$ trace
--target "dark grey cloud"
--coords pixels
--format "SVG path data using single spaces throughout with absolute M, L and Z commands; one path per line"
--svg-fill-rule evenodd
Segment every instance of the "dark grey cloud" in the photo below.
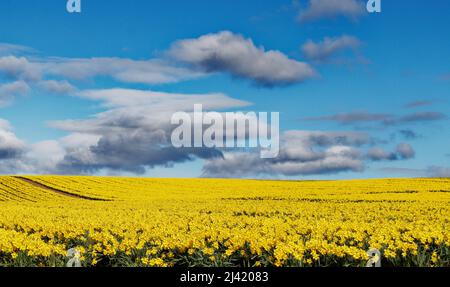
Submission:
M 157 166 L 169 167 L 175 164 L 198 159 L 209 159 L 223 156 L 222 152 L 216 149 L 200 148 L 173 148 L 171 141 L 171 133 L 176 126 L 171 125 L 171 118 L 174 112 L 184 111 L 191 114 L 195 104 L 202 104 L 205 110 L 211 110 L 234 109 L 249 105 L 250 103 L 231 98 L 223 94 L 176 94 L 157 92 L 146 90 L 116 89 L 96 90 L 77 91 L 73 95 L 87 99 L 101 102 L 106 111 L 83 120 L 65 120 L 51 123 L 51 126 L 67 132 L 68 136 L 55 140 L 26 145 L 16 138 L 9 125 L 6 121 L 0 121 L 0 173 L 53 174 L 95 174 L 103 172 L 128 172 L 136 174 L 141 174 L 147 170 Z
M 362 44 L 358 38 L 352 36 L 344 35 L 343 36 L 330 38 L 331 37 L 326 37 L 320 42 L 315 42 L 310 40 L 304 44 L 301 48 L 303 54 L 306 59 L 313 61 L 320 62 L 324 62 L 328 61 L 339 53 L 347 51 L 351 51 L 356 54 L 358 50 Z
M 316 76 L 314 69 L 308 64 L 291 59 L 281 52 L 272 50 L 266 51 L 264 48 L 255 46 L 251 39 L 247 39 L 240 35 L 227 31 L 223 31 L 215 34 L 208 34 L 195 39 L 182 40 L 174 43 L 168 53 L 170 57 L 193 66 L 198 69 L 207 73 L 224 72 L 231 74 L 234 77 L 248 79 L 261 86 L 273 86 L 288 85 L 303 82 Z
M 309 0 L 308 8 L 301 10 L 298 16 L 298 20 L 301 22 L 311 22 L 315 21 L 326 18 L 325 19 L 341 17 L 345 17 L 350 19 L 355 20 L 362 16 L 366 13 L 365 5 L 363 1 L 359 0 Z
M 394 161 L 398 159 L 398 157 L 396 153 L 394 152 L 388 152 L 381 148 L 377 147 L 369 150 L 367 156 L 370 160 L 375 161 L 386 161 L 384 160 L 390 161 Z
M 84 150 L 77 149 L 69 152 L 57 166 L 57 170 L 63 173 L 94 173 L 100 170 L 105 169 L 131 172 L 139 174 L 143 174 L 147 169 L 159 166 L 163 166 L 167 167 L 177 163 L 195 160 L 197 158 L 205 159 L 217 157 L 221 157 L 222 153 L 219 150 L 202 148 L 190 149 L 177 149 L 172 147 L 166 131 L 162 130 L 144 131 L 146 130 L 139 130 L 128 133 L 109 135 L 103 135 L 98 142 L 98 143 Z
M 149 169 L 159 166 L 167 167 L 175 164 L 198 159 L 207 159 L 222 157 L 222 152 L 215 149 L 201 148 L 174 148 L 171 143 L 171 135 L 175 126 L 171 125 L 170 120 L 173 113 L 180 111 L 192 112 L 195 104 L 202 104 L 205 110 L 238 108 L 250 104 L 221 94 L 205 94 L 193 95 L 165 93 L 150 91 L 126 89 L 109 89 L 105 90 L 90 90 L 77 92 L 74 95 L 88 99 L 102 102 L 104 106 L 108 108 L 105 112 L 98 114 L 93 118 L 85 120 L 70 120 L 54 122 L 52 126 L 71 133 L 70 137 L 61 142 L 65 151 L 61 160 L 55 164 L 54 170 L 59 173 L 71 174 L 84 173 L 95 173 L 103 170 L 142 173 Z

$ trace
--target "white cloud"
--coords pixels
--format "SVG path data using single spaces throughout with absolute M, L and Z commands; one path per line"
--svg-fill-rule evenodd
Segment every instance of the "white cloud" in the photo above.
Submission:
M 289 58 L 280 51 L 270 50 L 266 51 L 263 47 L 256 47 L 251 39 L 247 39 L 239 35 L 226 31 L 215 34 L 210 34 L 194 39 L 188 39 L 175 42 L 163 58 L 158 58 L 139 60 L 124 58 L 101 57 L 95 58 L 75 58 L 31 56 L 24 56 L 28 50 L 19 46 L 3 44 L 0 48 L 3 52 L 0 56 L 0 77 L 5 77 L 14 81 L 22 80 L 30 84 L 40 83 L 40 88 L 65 93 L 73 90 L 66 80 L 79 81 L 101 77 L 108 77 L 118 82 L 153 85 L 171 83 L 198 78 L 214 73 L 221 72 L 228 73 L 235 77 L 249 79 L 259 85 L 268 86 L 287 85 L 302 82 L 315 76 L 315 71 L 306 63 Z M 17 50 L 23 51 L 20 56 L 13 52 Z
M 242 107 L 251 104 L 218 93 L 190 95 L 165 93 L 150 91 L 126 89 L 111 89 L 107 90 L 93 90 L 83 91 L 73 94 L 87 99 L 103 103 L 107 110 L 89 119 L 83 120 L 67 120 L 52 123 L 52 126 L 69 132 L 69 136 L 56 140 L 52 140 L 26 145 L 15 137 L 8 122 L 0 121 L 0 173 L 25 173 L 40 174 L 44 173 L 71 174 L 91 174 L 104 170 L 139 173 L 156 166 L 170 166 L 174 164 L 201 158 L 210 158 L 222 155 L 220 151 L 206 148 L 194 149 L 177 149 L 172 146 L 170 141 L 171 133 L 175 127 L 171 125 L 170 120 L 173 112 L 180 111 L 191 112 L 195 104 L 203 104 L 204 108 L 217 110 Z
M 48 141 L 43 141 L 30 145 L 26 154 L 20 160 L 22 168 L 22 172 L 31 172 L 36 174 L 40 174 L 51 173 L 55 172 L 56 167 L 64 158 L 66 151 L 57 140 L 46 140 Z
M 14 80 L 31 81 L 36 81 L 40 79 L 42 75 L 42 73 L 40 65 L 36 63 L 30 62 L 27 58 L 23 57 L 9 56 L 0 57 L 0 77 L 2 74 L 9 78 Z
M 17 82 L 8 83 L 1 85 L 0 86 L 0 107 L 4 106 L 9 104 L 12 99 L 16 96 L 19 96 L 27 94 L 29 92 L 30 88 L 26 82 L 20 81 L 15 81 Z
M 110 77 L 118 81 L 128 83 L 157 84 L 171 83 L 194 78 L 202 76 L 202 74 L 183 67 L 176 66 L 166 61 L 156 59 L 148 60 L 136 60 L 121 58 L 91 58 L 85 59 L 51 58 L 42 63 L 37 63 L 45 72 L 51 75 L 61 76 L 76 80 L 81 80 L 103 76 Z
M 120 58 L 81 58 L 77 59 L 63 58 L 53 58 L 19 57 L 10 55 L 8 56 L 0 57 L 0 75 L 4 75 L 9 78 L 35 82 L 44 77 L 56 76 L 74 80 L 83 80 L 103 76 L 112 78 L 120 82 L 130 83 L 157 84 L 170 83 L 199 77 L 204 74 L 174 65 L 166 61 L 156 59 L 150 60 L 136 60 Z
M 57 164 L 56 171 L 60 173 L 93 173 L 104 169 L 138 173 L 142 173 L 148 168 L 156 166 L 168 166 L 181 162 L 189 161 L 198 158 L 208 158 L 222 156 L 219 150 L 203 148 L 197 149 L 175 149 L 171 144 L 170 140 L 172 131 L 175 127 L 171 125 L 170 120 L 173 113 L 179 111 L 191 112 L 196 104 L 202 104 L 205 110 L 210 109 L 218 110 L 243 107 L 251 104 L 246 102 L 231 98 L 223 94 L 176 94 L 142 90 L 124 89 L 107 89 L 103 90 L 92 90 L 82 91 L 74 94 L 83 98 L 103 103 L 107 110 L 87 120 L 69 120 L 53 122 L 51 126 L 72 133 L 60 141 L 66 152 L 64 159 Z
M 0 43 L 0 56 L 3 55 L 19 54 L 26 53 L 33 53 L 36 51 L 35 50 L 29 47 L 25 46 L 12 44 L 6 43 Z
M 17 158 L 23 152 L 25 148 L 25 144 L 20 140 L 16 136 L 13 132 L 11 127 L 8 121 L 0 119 L 0 162 L 6 159 Z
M 361 41 L 357 38 L 352 36 L 344 35 L 343 36 L 330 38 L 331 37 L 326 37 L 320 42 L 315 42 L 311 40 L 305 43 L 302 47 L 302 51 L 305 57 L 310 60 L 316 61 L 323 62 L 328 60 L 337 54 L 346 50 L 351 50 L 355 52 L 361 45 Z
M 152 111 L 176 111 L 190 109 L 194 108 L 194 104 L 203 104 L 204 109 L 221 109 L 229 107 L 242 107 L 250 105 L 250 103 L 243 101 L 231 98 L 221 93 L 197 94 L 183 94 L 159 92 L 148 90 L 124 89 L 117 88 L 111 89 L 90 90 L 82 91 L 76 94 L 78 96 L 90 100 L 101 101 L 108 107 L 129 107 L 133 106 L 140 107 L 145 106 L 152 109 Z
M 366 163 L 371 161 L 392 160 L 406 160 L 414 157 L 415 153 L 412 147 L 407 144 L 399 144 L 394 153 L 387 152 L 380 148 L 370 148 L 366 155 L 365 149 L 373 144 L 373 140 L 366 133 L 346 132 L 303 131 L 294 130 L 285 132 L 282 137 L 280 153 L 279 157 L 275 159 L 261 159 L 259 153 L 250 151 L 246 152 L 224 152 L 223 157 L 207 159 L 203 169 L 205 177 L 245 177 L 262 176 L 266 177 L 289 176 L 306 176 L 311 175 L 334 174 L 346 172 L 360 172 L 364 171 Z
M 76 91 L 76 88 L 71 84 L 67 81 L 63 80 L 64 81 L 49 80 L 47 81 L 43 81 L 39 82 L 39 86 L 44 90 L 50 93 L 57 94 L 66 94 L 71 93 Z
M 331 174 L 351 171 L 358 172 L 364 170 L 364 163 L 361 153 L 357 147 L 369 142 L 369 138 L 365 133 L 339 132 L 299 131 L 288 131 L 282 137 L 282 143 L 279 157 L 275 159 L 261 159 L 258 152 L 225 152 L 223 158 L 217 158 L 207 159 L 204 166 L 204 176 L 209 177 L 226 177 L 277 176 L 290 176 L 322 174 Z
M 281 52 L 272 50 L 267 51 L 262 47 L 256 47 L 252 40 L 228 31 L 224 31 L 214 34 L 208 34 L 195 39 L 182 40 L 175 43 L 169 51 L 169 55 L 180 61 L 190 64 L 205 72 L 226 72 L 235 77 L 248 79 L 259 85 L 266 86 L 272 86 L 293 84 L 302 82 L 315 76 L 315 72 L 312 67 L 305 63 L 291 59 Z

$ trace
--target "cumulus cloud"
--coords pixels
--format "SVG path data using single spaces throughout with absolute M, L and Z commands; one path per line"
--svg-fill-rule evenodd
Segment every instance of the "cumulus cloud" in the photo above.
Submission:
M 271 160 L 262 160 L 258 152 L 229 152 L 221 150 L 202 148 L 194 149 L 190 148 L 178 149 L 173 148 L 170 143 L 170 135 L 173 128 L 168 121 L 170 113 L 164 114 L 169 109 L 163 109 L 161 113 L 149 106 L 126 106 L 112 109 L 98 115 L 93 119 L 81 121 L 65 121 L 54 123 L 54 126 L 72 133 L 72 138 L 65 141 L 73 144 L 66 148 L 66 153 L 63 160 L 58 163 L 57 170 L 67 173 L 91 173 L 102 169 L 119 170 L 137 173 L 142 173 L 148 168 L 156 166 L 170 166 L 176 163 L 188 161 L 198 158 L 206 160 L 205 167 L 205 176 L 215 176 L 219 170 L 222 176 L 241 176 L 259 174 L 281 174 L 285 175 L 337 173 L 343 171 L 360 171 L 363 167 L 363 162 L 358 147 L 370 143 L 371 139 L 367 134 L 352 132 L 313 132 L 295 131 L 285 132 L 283 139 L 283 147 L 278 158 Z M 205 106 L 218 105 L 214 96 L 209 99 L 202 98 Z M 91 135 L 86 144 L 79 144 L 85 141 L 79 138 L 87 135 Z M 193 98 L 191 102 L 198 102 Z M 234 167 L 234 162 L 239 165 Z M 229 165 L 229 169 L 223 168 Z
M 27 49 L 12 45 L 0 44 L 0 77 L 4 77 L 14 80 L 22 80 L 29 83 L 43 82 L 42 87 L 47 87 L 51 90 L 68 90 L 68 86 L 63 87 L 60 83 L 55 83 L 55 78 L 76 81 L 91 79 L 98 77 L 109 77 L 116 81 L 126 83 L 147 84 L 149 85 L 171 83 L 202 77 L 209 74 L 221 72 L 228 73 L 235 77 L 249 79 L 259 85 L 266 86 L 288 85 L 302 82 L 316 75 L 312 67 L 306 63 L 291 59 L 281 52 L 273 50 L 266 51 L 264 48 L 255 46 L 251 39 L 247 39 L 239 35 L 226 31 L 215 34 L 208 34 L 195 39 L 188 39 L 175 42 L 163 57 L 140 60 L 102 57 L 94 58 L 75 58 L 24 56 Z M 21 50 L 23 54 L 18 55 L 12 51 Z
M 305 63 L 291 59 L 281 52 L 272 50 L 267 51 L 262 47 L 256 47 L 252 40 L 228 31 L 223 31 L 218 33 L 205 35 L 195 39 L 182 40 L 174 43 L 168 53 L 173 58 L 191 65 L 205 72 L 226 72 L 235 77 L 249 79 L 258 85 L 267 86 L 287 85 L 296 83 L 300 83 L 315 76 L 315 72 L 312 67 Z
M 27 94 L 29 92 L 30 88 L 26 82 L 20 81 L 15 81 L 17 82 L 8 83 L 1 85 L 0 86 L 0 107 L 4 106 L 10 103 L 10 102 L 15 96 L 19 96 Z
M 394 161 L 412 159 L 416 154 L 411 146 L 403 143 L 398 145 L 394 152 L 387 152 L 378 147 L 372 148 L 366 153 L 366 147 L 372 146 L 373 140 L 367 133 L 349 132 L 298 131 L 297 131 L 287 131 L 282 135 L 280 153 L 276 159 L 261 159 L 258 153 L 245 151 L 235 152 L 230 151 L 224 152 L 223 157 L 207 159 L 203 169 L 203 177 L 242 177 L 265 176 L 273 177 L 280 176 L 302 176 L 328 174 L 334 174 L 346 172 L 362 172 L 367 162 L 376 161 Z
M 58 140 L 46 140 L 28 146 L 26 153 L 23 154 L 22 157 L 17 160 L 16 169 L 23 173 L 44 174 L 49 174 L 57 173 L 57 166 L 64 158 L 66 151 Z
M 365 154 L 365 147 L 373 145 L 373 140 L 367 133 L 353 132 L 287 131 L 282 135 L 279 157 L 272 159 L 261 159 L 258 149 L 249 150 L 231 151 L 227 149 L 201 148 L 186 148 L 176 149 L 171 144 L 170 137 L 174 127 L 170 123 L 171 107 L 160 110 L 161 106 L 152 106 L 153 101 L 138 101 L 138 106 L 133 106 L 128 103 L 114 103 L 119 107 L 112 107 L 106 111 L 86 120 L 68 120 L 53 123 L 53 126 L 68 132 L 69 136 L 56 140 L 45 141 L 26 146 L 12 134 L 11 128 L 7 122 L 0 120 L 0 152 L 2 162 L 0 172 L 21 173 L 94 174 L 102 171 L 115 172 L 128 172 L 140 174 L 156 166 L 170 167 L 175 164 L 198 159 L 204 159 L 204 177 L 300 176 L 364 171 L 366 161 L 391 160 L 399 160 L 413 158 L 415 153 L 411 146 L 401 143 L 393 153 L 369 151 L 370 157 Z M 184 95 L 196 104 L 201 97 L 205 106 L 215 107 L 217 99 L 213 94 L 210 99 L 203 95 Z M 223 95 L 224 101 L 229 103 L 228 108 L 234 108 L 232 100 Z M 172 101 L 168 99 L 167 104 L 172 105 Z M 148 97 L 152 97 L 152 93 L 148 92 Z M 100 100 L 107 101 L 107 97 Z M 225 104 L 219 106 L 226 108 Z
M 204 177 L 234 177 L 269 176 L 279 176 L 277 175 L 288 176 L 322 174 L 329 174 L 352 171 L 357 172 L 364 170 L 364 163 L 360 151 L 357 147 L 370 142 L 368 135 L 363 133 L 343 132 L 288 131 L 282 137 L 282 143 L 279 157 L 274 159 L 261 159 L 258 152 L 225 152 L 222 158 L 215 158 L 206 160 L 204 167 Z
M 208 159 L 222 156 L 221 152 L 215 149 L 201 148 L 189 148 L 175 149 L 171 143 L 171 134 L 174 128 L 170 121 L 172 114 L 178 111 L 192 112 L 195 104 L 202 104 L 205 110 L 215 110 L 237 108 L 249 105 L 250 103 L 234 99 L 222 94 L 176 94 L 130 89 L 109 89 L 105 90 L 90 90 L 78 92 L 74 95 L 88 99 L 101 102 L 107 110 L 90 119 L 84 120 L 69 120 L 53 122 L 51 126 L 72 133 L 60 142 L 66 151 L 64 157 L 54 168 L 60 173 L 94 173 L 102 169 L 142 173 L 147 169 L 157 166 L 170 166 L 174 164 L 197 159 Z
M 41 66 L 37 63 L 30 62 L 27 58 L 23 57 L 11 56 L 5 56 L 0 58 L 0 76 L 4 76 L 8 78 L 13 80 L 32 81 L 36 81 L 40 79 L 42 75 Z
M 308 8 L 299 12 L 298 19 L 301 22 L 310 22 L 325 18 L 330 18 L 345 17 L 350 19 L 355 20 L 364 15 L 366 11 L 363 1 L 357 0 L 309 0 Z
M 340 53 L 348 50 L 353 51 L 353 53 L 357 52 L 362 43 L 358 38 L 352 36 L 344 35 L 343 36 L 330 38 L 331 37 L 326 37 L 320 42 L 315 42 L 311 40 L 307 41 L 302 47 L 301 49 L 306 59 L 319 62 L 324 62 L 330 60 L 334 56 Z
M 377 147 L 369 150 L 367 155 L 370 160 L 375 161 L 389 160 L 390 161 L 397 160 L 398 158 L 396 153 L 392 152 L 388 152 L 381 148 Z
M 16 136 L 13 132 L 11 127 L 8 121 L 0 119 L 0 162 L 6 159 L 10 159 L 19 157 L 23 153 L 25 148 L 25 144 L 20 140 Z
M 373 148 L 368 151 L 367 156 L 370 160 L 375 161 L 389 161 L 406 160 L 411 159 L 415 157 L 415 151 L 411 145 L 404 143 L 400 143 L 402 144 L 397 145 L 395 151 L 391 152 L 385 151 L 384 149 L 377 147 Z
M 262 160 L 257 153 L 225 153 L 223 158 L 219 158 L 207 160 L 203 168 L 204 172 L 203 177 L 209 177 L 226 178 L 235 177 L 268 176 L 272 177 L 282 175 L 287 176 L 306 175 L 329 174 L 337 173 L 347 171 L 353 171 L 357 172 L 363 170 L 363 165 L 360 160 L 349 157 L 344 154 L 336 154 L 331 152 L 320 159 L 314 161 L 306 162 L 297 161 L 293 160 L 289 161 L 272 161 Z
M 106 90 L 93 90 L 77 91 L 73 95 L 100 102 L 106 110 L 88 119 L 80 120 L 66 120 L 53 122 L 51 126 L 69 133 L 65 138 L 40 142 L 34 144 L 26 145 L 15 137 L 8 122 L 0 120 L 0 173 L 54 174 L 93 174 L 104 171 L 127 172 L 138 174 L 157 166 L 171 166 L 177 163 L 199 159 L 207 159 L 222 156 L 222 152 L 216 149 L 204 148 L 174 148 L 171 143 L 171 133 L 175 127 L 171 123 L 171 117 L 174 112 L 183 111 L 191 113 L 195 104 L 202 104 L 205 110 L 233 109 L 250 105 L 250 103 L 235 99 L 219 93 L 203 94 L 177 94 L 157 92 L 146 90 L 120 89 L 110 89 Z
M 400 158 L 404 160 L 411 159 L 415 157 L 415 151 L 411 145 L 404 143 L 402 143 L 397 146 L 396 151 Z
M 130 134 L 126 133 L 113 135 L 109 134 L 101 137 L 97 144 L 89 147 L 89 149 L 78 149 L 74 151 L 69 151 L 58 165 L 58 170 L 67 173 L 91 173 L 103 169 L 118 170 L 136 173 L 144 173 L 147 168 L 152 168 L 156 166 L 170 166 L 174 164 L 193 160 L 197 158 L 205 158 L 218 157 L 222 156 L 221 152 L 213 149 L 202 148 L 192 149 L 177 149 L 171 146 L 167 131 L 161 129 L 156 131 L 137 130 Z

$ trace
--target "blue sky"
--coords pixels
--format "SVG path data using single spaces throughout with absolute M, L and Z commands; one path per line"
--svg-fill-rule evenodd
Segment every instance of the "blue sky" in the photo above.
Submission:
M 66 0 L 33 2 L 21 0 L 5 0 L 0 2 L 0 103 L 5 102 L 0 108 L 0 173 L 69 173 L 114 174 L 174 177 L 216 176 L 245 177 L 344 178 L 417 176 L 449 176 L 450 130 L 448 123 L 450 76 L 450 39 L 448 35 L 450 3 L 446 1 L 382 1 L 382 13 L 370 14 L 357 8 L 365 6 L 365 1 L 354 0 L 244 1 L 121 1 L 117 0 L 105 1 L 82 0 L 82 14 L 70 14 L 65 11 Z M 222 93 L 227 99 L 252 103 L 247 107 L 226 106 L 225 110 L 272 111 L 281 112 L 281 127 L 283 131 L 304 131 L 297 139 L 286 144 L 284 158 L 270 163 L 237 153 L 211 159 L 201 151 L 177 153 L 168 149 L 147 151 L 140 145 L 131 151 L 118 148 L 136 143 L 163 146 L 145 124 L 159 122 L 150 118 L 135 130 L 121 129 L 111 132 L 111 122 L 117 123 L 117 113 L 129 123 L 146 109 L 132 109 L 131 105 L 110 107 L 110 93 L 100 101 L 82 92 L 114 89 L 121 88 L 125 98 L 130 91 L 151 91 L 187 95 Z M 288 70 L 302 63 L 315 71 L 315 76 L 294 74 L 282 80 L 273 72 L 265 71 L 263 80 L 255 78 L 255 74 L 233 62 L 246 61 L 246 56 L 265 58 L 268 51 L 277 51 L 290 61 L 280 61 L 279 68 Z M 216 47 L 225 60 L 212 66 L 193 60 L 173 47 L 182 40 L 203 45 L 200 38 L 210 34 L 210 41 L 222 39 L 223 46 Z M 152 69 L 152 78 L 143 80 L 135 73 L 147 69 L 147 61 L 163 61 Z M 248 46 L 253 42 L 254 54 L 241 54 L 232 44 Z M 107 122 L 82 122 L 87 119 L 98 119 L 98 113 L 109 112 Z M 172 76 L 172 80 L 154 80 L 159 68 Z M 353 155 L 331 154 L 337 146 L 349 149 Z M 363 145 L 350 142 L 356 133 L 367 137 Z M 305 150 L 319 157 L 312 162 L 303 158 Z M 317 132 L 331 142 L 325 145 L 316 142 Z M 132 66 L 126 75 L 119 75 L 122 65 Z M 81 59 L 85 66 L 63 66 Z M 91 60 L 110 59 L 99 64 Z M 99 128 L 92 132 L 88 125 L 94 125 Z M 248 167 L 237 163 L 252 162 Z M 35 77 L 28 76 L 31 72 L 40 74 Z M 165 130 L 162 122 L 157 131 Z M 149 106 L 148 113 L 157 114 Z M 114 64 L 118 70 L 109 71 Z M 144 154 L 139 161 L 139 150 Z M 348 138 L 343 145 L 341 137 Z

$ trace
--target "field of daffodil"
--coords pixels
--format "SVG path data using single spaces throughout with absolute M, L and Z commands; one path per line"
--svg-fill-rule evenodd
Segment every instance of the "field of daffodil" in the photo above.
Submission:
M 67 253 L 73 247 L 82 266 L 239 266 L 249 267 L 270 266 L 365 266 L 368 259 L 367 250 L 374 248 L 381 250 L 382 266 L 450 266 L 450 179 L 405 179 L 330 181 L 282 181 L 191 179 L 141 179 L 110 177 L 32 176 L 26 177 L 0 176 L 0 266 L 65 266 L 70 258 Z

